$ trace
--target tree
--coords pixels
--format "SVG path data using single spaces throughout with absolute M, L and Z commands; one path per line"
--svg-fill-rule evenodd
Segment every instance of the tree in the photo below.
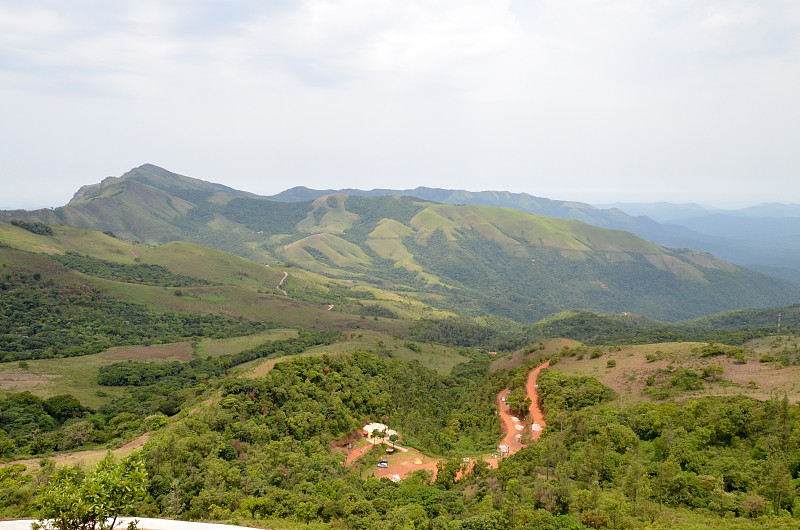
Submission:
M 146 471 L 139 452 L 135 452 L 116 463 L 110 452 L 93 469 L 84 475 L 75 466 L 63 466 L 58 469 L 51 479 L 39 492 L 39 521 L 31 526 L 36 530 L 110 530 L 116 526 L 118 517 L 129 511 L 137 500 L 142 499 L 146 492 Z
M 314 503 L 306 501 L 302 501 L 304 502 L 299 502 L 295 511 L 295 514 L 300 520 L 308 525 L 311 520 L 317 517 L 318 507 Z
M 398 434 L 394 433 L 389 438 L 389 439 L 392 444 L 392 448 L 394 448 L 395 444 L 395 443 L 399 438 Z
M 781 509 L 787 509 L 791 507 L 796 490 L 792 482 L 792 477 L 784 460 L 777 458 L 770 458 L 765 463 L 763 467 L 762 492 L 767 499 L 771 502 L 776 515 L 779 514 Z

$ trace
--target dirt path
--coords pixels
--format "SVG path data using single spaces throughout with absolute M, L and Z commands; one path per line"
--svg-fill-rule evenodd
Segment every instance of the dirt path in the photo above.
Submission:
M 528 418 L 522 419 L 514 416 L 506 402 L 510 389 L 505 389 L 497 395 L 496 402 L 503 427 L 504 436 L 498 445 L 508 447 L 507 455 L 513 454 L 523 448 L 522 437 L 526 430 L 529 421 L 531 426 L 531 440 L 537 440 L 541 435 L 542 431 L 546 425 L 543 412 L 540 407 L 536 381 L 541 370 L 549 366 L 549 360 L 533 369 L 529 374 L 526 383 L 526 392 L 531 401 Z M 381 478 L 386 477 L 396 480 L 406 478 L 416 470 L 427 470 L 432 472 L 435 478 L 437 467 L 437 463 L 441 460 L 432 458 L 414 449 L 410 448 L 404 452 L 397 452 L 386 457 L 389 463 L 389 467 L 372 470 L 372 475 Z M 368 443 L 351 447 L 347 454 L 345 465 L 350 466 L 366 453 L 373 448 Z M 497 468 L 501 459 L 492 454 L 480 456 L 492 468 Z M 475 459 L 471 459 L 471 463 L 466 466 L 466 473 L 474 463 Z
M 513 415 L 510 408 L 505 401 L 511 391 L 505 388 L 498 396 L 496 401 L 503 426 L 503 430 L 505 435 L 499 445 L 509 447 L 508 454 L 512 454 L 518 451 L 522 447 L 521 440 L 521 436 L 525 429 L 525 424 L 517 417 Z
M 526 391 L 527 395 L 531 400 L 531 404 L 529 408 L 529 416 L 531 423 L 531 429 L 532 439 L 536 440 L 541 436 L 542 430 L 547 426 L 544 418 L 544 414 L 540 407 L 539 402 L 537 379 L 539 374 L 542 369 L 549 367 L 549 361 L 547 361 L 540 365 L 530 372 L 526 384 Z
M 288 293 L 284 290 L 281 287 L 288 276 L 288 272 L 284 271 L 284 275 L 283 277 L 277 285 L 277 289 L 286 296 L 288 297 Z

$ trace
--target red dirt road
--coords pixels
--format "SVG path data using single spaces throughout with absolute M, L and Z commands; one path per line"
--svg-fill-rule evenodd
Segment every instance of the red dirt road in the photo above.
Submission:
M 540 365 L 530 372 L 526 384 L 526 391 L 527 395 L 531 400 L 531 404 L 529 408 L 529 417 L 531 424 L 532 431 L 531 432 L 533 440 L 537 440 L 541 435 L 542 431 L 546 426 L 544 414 L 539 405 L 538 386 L 536 382 L 539 374 L 542 369 L 549 367 L 549 361 Z
M 522 447 L 521 440 L 521 436 L 525 429 L 525 423 L 518 418 L 514 416 L 509 407 L 504 400 L 510 393 L 510 389 L 504 389 L 498 396 L 496 401 L 503 426 L 503 430 L 505 435 L 499 445 L 506 445 L 509 449 L 508 454 L 512 454 L 518 451 Z
M 499 445 L 504 445 L 508 447 L 508 455 L 514 454 L 523 447 L 521 437 L 529 428 L 531 435 L 528 439 L 537 440 L 546 425 L 543 412 L 540 408 L 536 381 L 541 370 L 549 366 L 549 361 L 540 365 L 530 372 L 526 382 L 526 392 L 531 401 L 528 417 L 523 419 L 514 417 L 505 401 L 510 391 L 506 389 L 499 393 L 496 400 L 505 435 Z M 394 454 L 385 456 L 389 463 L 389 468 L 379 468 L 372 470 L 371 474 L 377 477 L 405 478 L 415 471 L 423 469 L 432 472 L 435 478 L 438 460 L 427 456 L 410 447 L 406 453 L 398 451 Z M 345 465 L 349 466 L 374 447 L 363 439 L 358 441 L 347 453 L 345 460 Z M 492 469 L 498 467 L 500 460 L 493 455 L 482 455 L 482 459 L 488 463 Z M 473 464 L 469 463 L 467 469 Z

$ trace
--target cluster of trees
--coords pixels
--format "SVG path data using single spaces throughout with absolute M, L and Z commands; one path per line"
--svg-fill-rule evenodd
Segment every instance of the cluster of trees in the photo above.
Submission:
M 662 342 L 707 342 L 713 344 L 741 345 L 752 339 L 767 336 L 775 332 L 775 328 L 755 324 L 743 329 L 720 328 L 720 322 L 703 319 L 670 324 L 632 315 L 605 315 L 587 311 L 571 311 L 555 315 L 537 323 L 526 326 L 504 319 L 488 319 L 489 323 L 482 323 L 474 319 L 465 317 L 455 317 L 434 320 L 424 319 L 415 324 L 410 330 L 409 335 L 419 340 L 462 346 L 480 347 L 498 351 L 512 351 L 549 338 L 566 338 L 592 345 L 652 344 Z M 785 364 L 794 364 L 800 361 L 796 346 L 787 343 L 781 351 L 776 351 L 775 356 Z M 785 327 L 783 337 L 790 337 L 790 328 Z M 726 346 L 726 351 L 720 353 L 727 354 L 731 348 Z
M 211 285 L 209 281 L 171 272 L 163 266 L 151 264 L 127 264 L 108 261 L 69 251 L 62 255 L 51 256 L 52 259 L 73 270 L 89 275 L 118 281 L 168 287 L 185 287 Z
M 410 329 L 409 335 L 418 340 L 467 347 L 478 347 L 495 350 L 512 350 L 520 347 L 525 343 L 521 328 L 513 322 L 493 320 L 491 325 L 480 323 L 473 319 L 461 317 L 453 317 L 444 319 L 422 319 Z
M 776 331 L 777 314 L 773 322 L 767 324 L 764 320 L 764 314 L 769 310 L 748 310 L 725 313 L 715 318 L 703 318 L 675 323 L 667 323 L 632 315 L 604 315 L 586 311 L 572 311 L 555 315 L 525 328 L 523 333 L 527 341 L 531 342 L 551 337 L 563 337 L 590 344 L 650 344 L 662 342 L 714 342 L 732 345 L 740 345 L 754 338 L 766 336 Z M 735 317 L 735 321 L 743 324 L 737 327 L 730 326 L 728 316 Z M 790 322 L 783 330 L 797 329 L 797 324 Z
M 628 528 L 661 521 L 664 509 L 683 515 L 684 523 L 723 528 L 735 517 L 760 518 L 760 526 L 785 525 L 800 511 L 794 485 L 800 471 L 800 407 L 782 399 L 760 402 L 746 398 L 712 398 L 621 406 L 613 392 L 592 378 L 567 376 L 551 368 L 539 374 L 539 390 L 549 427 L 540 441 L 503 460 L 495 471 L 479 461 L 463 476 L 460 455 L 492 451 L 501 433 L 492 402 L 500 388 L 522 385 L 530 365 L 507 372 L 490 372 L 486 361 L 473 360 L 444 377 L 418 365 L 363 353 L 294 358 L 277 364 L 265 377 L 256 380 L 229 378 L 221 382 L 221 398 L 190 415 L 162 425 L 142 451 L 146 490 L 135 506 L 136 515 L 204 519 L 290 519 L 305 523 L 316 521 L 351 528 L 394 528 L 461 529 Z M 446 459 L 439 462 L 437 477 L 423 471 L 400 483 L 362 477 L 365 467 L 342 467 L 343 455 L 332 450 L 332 441 L 345 438 L 369 419 L 380 418 L 401 432 L 405 443 Z M 40 474 L 24 480 L 16 469 L 0 472 L 0 480 L 29 492 L 49 482 Z M 6 514 L 24 515 L 34 513 L 33 505 L 21 493 L 7 503 Z M 366 469 L 379 458 L 380 446 L 364 458 Z M 64 484 L 61 475 L 55 475 L 50 484 Z M 67 402 L 53 410 L 72 410 Z
M 378 521 L 399 524 L 410 516 L 423 525 L 436 518 L 447 521 L 467 510 L 459 495 L 450 491 L 460 458 L 444 468 L 438 483 L 425 474 L 399 485 L 374 479 L 364 480 L 340 464 L 344 456 L 330 451 L 330 442 L 355 432 L 366 418 L 383 418 L 403 433 L 404 442 L 438 454 L 480 453 L 492 450 L 500 433 L 498 423 L 492 411 L 492 395 L 503 381 L 487 376 L 484 366 L 478 379 L 461 376 L 444 377 L 415 363 L 409 364 L 364 353 L 301 358 L 279 363 L 261 380 L 228 379 L 223 383 L 221 402 L 168 427 L 145 447 L 144 455 L 150 477 L 145 512 L 192 518 L 229 518 L 236 514 L 252 517 L 293 518 L 303 521 L 343 521 L 355 528 L 373 528 Z
M 98 373 L 98 383 L 105 386 L 126 387 L 126 392 L 97 410 L 86 409 L 73 395 L 62 395 L 42 399 L 28 392 L 0 394 L 0 459 L 43 454 L 56 450 L 66 450 L 94 446 L 115 440 L 128 438 L 141 429 L 157 428 L 209 388 L 219 384 L 219 378 L 225 376 L 230 368 L 258 358 L 296 354 L 316 345 L 332 343 L 339 334 L 300 330 L 297 337 L 269 342 L 236 354 L 194 359 L 188 362 L 141 362 L 129 361 L 110 364 Z
M 10 224 L 26 230 L 35 234 L 49 236 L 53 235 L 52 228 L 44 223 L 36 222 L 29 223 L 22 220 L 14 219 L 10 220 Z
M 794 483 L 800 470 L 799 408 L 783 400 L 762 403 L 749 399 L 702 398 L 681 403 L 645 404 L 626 409 L 613 402 L 614 393 L 592 378 L 566 376 L 550 369 L 540 375 L 539 388 L 551 427 L 541 441 L 503 461 L 495 472 L 479 464 L 457 482 L 461 451 L 486 451 L 499 437 L 495 419 L 475 401 L 475 394 L 487 403 L 500 386 L 519 383 L 529 367 L 505 374 L 481 374 L 454 384 L 420 368 L 364 354 L 299 359 L 278 365 L 263 381 L 227 380 L 222 401 L 188 424 L 177 425 L 144 452 L 150 473 L 150 509 L 187 517 L 219 517 L 290 518 L 302 521 L 338 521 L 352 528 L 371 528 L 378 524 L 399 529 L 411 519 L 418 528 L 622 528 L 659 519 L 662 508 L 685 509 L 689 517 L 730 517 L 789 516 L 796 508 Z M 328 450 L 329 442 L 360 426 L 357 419 L 383 414 L 404 433 L 405 441 L 432 453 L 454 457 L 441 463 L 437 479 L 422 473 L 398 485 L 387 481 L 363 480 L 339 466 L 337 455 Z M 486 433 L 486 446 L 476 442 Z
M 27 391 L 0 395 L 0 458 L 10 457 L 20 453 L 34 454 L 44 449 L 52 449 L 57 448 L 70 449 L 75 447 L 74 438 L 78 433 L 72 430 L 56 432 L 69 421 L 93 412 L 86 408 L 72 395 L 59 395 L 43 399 Z
M 157 312 L 143 305 L 120 301 L 87 284 L 59 281 L 34 273 L 13 271 L 0 275 L 0 361 L 5 361 L 74 356 L 96 353 L 117 345 L 175 342 L 192 337 L 210 337 L 219 338 L 250 334 L 271 328 L 271 324 L 261 321 L 250 321 L 217 315 L 202 315 L 174 312 Z
M 553 513 L 569 513 L 589 527 L 623 527 L 635 523 L 635 517 L 651 522 L 658 518 L 662 507 L 691 509 L 724 517 L 755 517 L 767 514 L 799 513 L 793 481 L 798 479 L 800 438 L 797 429 L 800 424 L 800 409 L 784 399 L 761 402 L 747 398 L 704 398 L 664 404 L 647 403 L 627 408 L 608 402 L 613 393 L 592 379 L 567 377 L 552 369 L 540 374 L 539 391 L 548 414 L 549 433 L 535 445 L 520 452 L 502 466 L 498 476 L 502 485 L 513 484 L 521 496 Z

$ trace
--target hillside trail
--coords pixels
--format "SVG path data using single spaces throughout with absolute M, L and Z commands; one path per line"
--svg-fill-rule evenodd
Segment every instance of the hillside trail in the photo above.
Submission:
M 283 277 L 277 285 L 277 287 L 276 287 L 283 295 L 288 297 L 288 293 L 284 290 L 281 287 L 287 278 L 288 276 L 288 272 L 284 271 L 284 275 Z
M 522 436 L 525 431 L 528 419 L 531 424 L 531 440 L 538 440 L 545 426 L 544 413 L 540 408 L 537 386 L 537 379 L 542 369 L 549 367 L 549 360 L 532 370 L 529 374 L 525 385 L 527 397 L 531 399 L 527 421 L 514 416 L 506 402 L 510 389 L 506 388 L 497 395 L 495 403 L 498 407 L 498 412 L 503 426 L 504 436 L 498 446 L 507 446 L 506 456 L 510 456 L 523 448 Z M 406 478 L 414 472 L 420 470 L 426 470 L 432 472 L 434 479 L 437 471 L 437 464 L 443 459 L 436 459 L 422 453 L 411 447 L 405 455 L 396 454 L 388 457 L 390 467 L 374 469 L 373 475 L 378 478 L 386 477 L 395 480 Z M 346 465 L 350 465 L 363 455 L 357 446 L 347 453 Z M 494 454 L 480 456 L 493 469 L 498 467 L 501 459 Z M 456 476 L 459 478 L 468 472 L 475 463 L 475 459 L 471 459 L 470 463 Z M 364 454 L 369 449 L 364 448 Z
M 529 408 L 529 417 L 531 421 L 532 440 L 537 440 L 541 436 L 542 430 L 547 426 L 544 418 L 544 414 L 540 407 L 539 400 L 537 379 L 539 374 L 542 369 L 549 367 L 549 361 L 538 366 L 530 372 L 526 384 L 526 391 L 527 395 L 531 400 L 531 404 Z

